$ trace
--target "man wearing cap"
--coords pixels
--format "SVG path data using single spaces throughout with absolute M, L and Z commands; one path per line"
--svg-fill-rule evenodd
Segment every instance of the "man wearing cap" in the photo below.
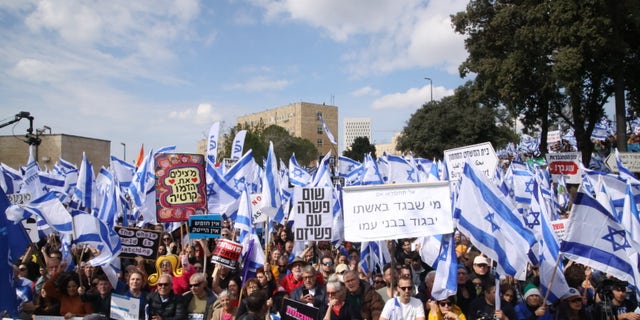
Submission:
M 549 320 L 553 318 L 551 314 L 547 308 L 544 304 L 539 289 L 533 284 L 530 283 L 525 286 L 524 290 L 523 301 L 519 302 L 515 307 L 515 309 L 518 319 L 542 319 Z
M 471 276 L 471 279 L 478 278 L 482 280 L 482 282 L 493 282 L 494 278 L 491 272 L 491 267 L 490 262 L 486 256 L 479 255 L 474 258 L 473 265 L 473 276 Z

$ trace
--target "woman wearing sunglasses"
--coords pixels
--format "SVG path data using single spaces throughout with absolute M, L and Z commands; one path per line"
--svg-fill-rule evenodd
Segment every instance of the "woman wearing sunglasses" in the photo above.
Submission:
M 437 301 L 433 300 L 428 301 L 430 307 L 428 316 L 428 320 L 466 320 L 466 318 L 462 311 L 460 307 L 453 303 L 454 297 L 456 296 L 451 296 L 446 299 Z

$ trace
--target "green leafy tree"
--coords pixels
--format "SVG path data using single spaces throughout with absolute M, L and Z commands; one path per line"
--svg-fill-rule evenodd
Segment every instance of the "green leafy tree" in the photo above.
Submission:
M 365 154 L 371 153 L 371 156 L 375 159 L 377 158 L 375 145 L 371 144 L 368 137 L 356 137 L 351 145 L 347 149 L 343 151 L 343 155 L 356 161 L 363 162 Z
M 471 82 L 467 82 L 467 84 L 456 89 L 454 95 L 424 105 L 412 115 L 398 140 L 397 150 L 404 152 L 413 152 L 415 156 L 431 159 L 434 158 L 443 159 L 443 150 L 490 141 L 496 149 L 502 147 L 511 141 L 517 141 L 517 135 L 512 132 L 507 114 L 485 106 L 474 100 L 472 96 Z
M 594 127 L 604 114 L 604 105 L 616 91 L 616 98 L 623 99 L 623 91 L 638 92 L 638 41 L 640 37 L 639 6 L 637 1 L 596 0 L 592 1 L 570 0 L 546 1 L 497 1 L 471 0 L 465 11 L 452 16 L 455 31 L 466 36 L 465 44 L 469 55 L 460 68 L 461 75 L 476 74 L 472 93 L 487 106 L 494 107 L 505 106 L 512 115 L 520 117 L 527 130 L 541 130 L 541 153 L 546 151 L 546 134 L 549 127 L 557 122 L 573 127 L 584 164 L 589 162 L 594 143 L 589 140 Z
M 240 124 L 230 128 L 229 131 L 222 136 L 223 142 L 223 146 L 220 159 L 230 157 L 233 140 L 238 132 L 242 130 L 247 130 L 244 145 L 244 151 L 253 150 L 254 158 L 257 163 L 262 166 L 264 158 L 266 159 L 270 140 L 274 145 L 274 152 L 278 158 L 287 163 L 292 153 L 295 152 L 296 158 L 301 165 L 308 165 L 318 157 L 318 151 L 314 144 L 306 139 L 291 136 L 287 130 L 277 125 L 271 125 L 265 128 L 263 121 L 254 126 L 250 126 L 248 123 Z

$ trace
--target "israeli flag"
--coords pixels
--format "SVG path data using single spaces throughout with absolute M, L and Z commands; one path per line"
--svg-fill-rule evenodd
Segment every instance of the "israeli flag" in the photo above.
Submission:
M 329 139 L 332 144 L 337 145 L 337 143 L 334 137 L 330 131 L 323 118 L 322 115 L 319 115 L 323 128 Z
M 478 174 L 469 163 L 465 163 L 458 196 L 455 202 L 454 219 L 458 229 L 464 234 L 469 236 L 472 244 L 491 259 L 499 262 L 496 271 L 500 274 L 515 276 L 522 270 L 526 269 L 528 263 L 537 264 L 537 259 L 534 253 L 537 248 L 533 249 L 538 244 L 532 232 L 523 225 L 519 218 L 519 214 L 512 204 L 506 199 L 494 184 L 490 182 L 482 173 Z
M 308 185 L 311 180 L 311 175 L 303 167 L 299 165 L 295 157 L 295 153 L 293 153 L 289 160 L 289 181 L 292 185 L 297 186 L 304 187 Z
M 391 155 L 387 155 L 387 160 L 389 167 L 388 183 L 410 183 L 419 182 L 418 171 L 416 167 L 405 159 L 399 156 Z
M 0 174 L 1 172 L 0 181 L 0 187 L 4 190 L 6 194 L 10 194 L 17 193 L 20 188 L 22 181 L 22 176 L 19 171 L 14 169 L 3 163 L 0 163 Z
M 632 239 L 625 227 L 619 223 L 613 213 L 608 210 L 590 194 L 581 185 L 574 199 L 574 205 L 569 219 L 568 230 L 560 249 L 564 256 L 578 263 L 584 264 L 632 284 L 636 284 L 638 277 L 638 243 Z
M 431 296 L 436 300 L 443 300 L 457 293 L 457 257 L 455 251 L 455 242 L 453 238 L 453 233 L 442 235 L 442 240 L 436 265 L 436 271 Z

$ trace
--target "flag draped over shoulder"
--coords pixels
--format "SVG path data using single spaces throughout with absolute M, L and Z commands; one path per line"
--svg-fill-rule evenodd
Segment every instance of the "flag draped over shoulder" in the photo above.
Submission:
M 537 260 L 532 249 L 537 243 L 533 234 L 522 223 L 515 208 L 503 195 L 494 184 L 488 181 L 484 175 L 476 173 L 469 163 L 465 163 L 458 196 L 455 202 L 454 219 L 458 229 L 464 234 L 469 236 L 473 245 L 490 258 L 498 262 L 497 269 L 498 274 L 515 276 L 521 270 L 525 270 L 529 261 L 537 265 Z
M 581 185 L 574 199 L 574 203 L 567 228 L 568 232 L 560 248 L 565 257 L 611 275 L 623 281 L 627 281 L 631 284 L 636 284 L 638 268 L 638 245 L 630 236 L 624 227 L 618 222 L 613 214 L 609 211 Z

